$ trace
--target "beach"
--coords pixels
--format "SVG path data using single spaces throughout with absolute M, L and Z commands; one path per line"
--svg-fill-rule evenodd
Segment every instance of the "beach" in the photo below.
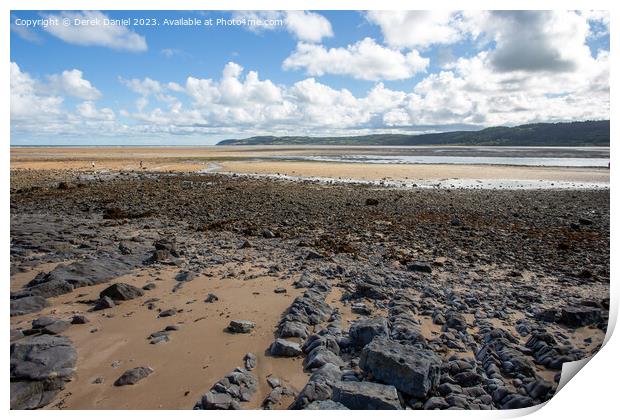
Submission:
M 281 148 L 13 148 L 11 154 L 11 345 L 27 347 L 33 339 L 71 348 L 53 382 L 30 375 L 12 376 L 12 405 L 24 408 L 73 409 L 320 408 L 346 391 L 378 399 L 372 390 L 357 388 L 371 379 L 380 387 L 404 372 L 417 372 L 429 386 L 413 389 L 404 382 L 390 388 L 399 398 L 380 397 L 383 408 L 518 408 L 549 400 L 557 386 L 562 363 L 590 356 L 600 348 L 606 331 L 609 302 L 609 188 L 608 168 L 535 167 L 496 165 L 432 165 L 374 164 L 269 159 Z M 460 179 L 546 181 L 547 189 L 498 189 L 420 188 L 407 183 Z M 147 373 L 132 385 L 114 385 L 127 370 L 140 367 Z M 597 183 L 599 188 L 551 188 L 554 182 Z M 380 361 L 391 358 L 395 351 L 398 369 L 391 371 Z M 248 331 L 236 332 L 230 321 L 244 321 Z M 428 370 L 419 371 L 410 354 L 425 362 Z M 108 300 L 108 287 L 126 284 Z M 316 153 L 294 149 L 290 154 Z M 345 179 L 370 182 L 331 182 Z

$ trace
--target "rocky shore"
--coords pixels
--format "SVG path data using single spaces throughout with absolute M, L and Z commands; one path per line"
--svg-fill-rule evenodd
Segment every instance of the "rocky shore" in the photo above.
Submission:
M 606 329 L 609 305 L 609 191 L 397 189 L 358 185 L 335 185 L 210 174 L 12 170 L 11 181 L 11 407 L 15 409 L 51 408 L 322 409 L 507 409 L 529 407 L 553 397 L 563 363 L 590 356 L 600 347 Z

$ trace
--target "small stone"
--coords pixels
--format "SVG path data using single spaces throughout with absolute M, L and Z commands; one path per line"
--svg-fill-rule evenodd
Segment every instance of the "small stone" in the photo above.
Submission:
M 249 333 L 253 329 L 254 329 L 256 324 L 254 322 L 245 320 L 233 320 L 229 322 L 228 331 L 234 333 Z
M 256 367 L 257 363 L 257 358 L 255 354 L 251 353 L 247 353 L 244 357 L 243 359 L 245 368 L 249 371 L 253 370 Z
M 169 310 L 165 310 L 159 313 L 158 317 L 160 318 L 173 316 L 176 315 L 177 311 L 174 309 L 167 309 Z
M 115 386 L 133 385 L 145 378 L 154 372 L 150 367 L 135 367 L 137 368 L 130 369 L 124 372 L 114 383 Z
M 209 293 L 207 296 L 207 297 L 204 302 L 207 303 L 212 303 L 219 300 L 218 296 L 212 293 Z
M 77 314 L 73 316 L 71 320 L 71 324 L 85 324 L 90 322 L 88 318 L 84 315 L 80 314 Z
M 144 290 L 152 290 L 156 288 L 156 284 L 152 282 L 146 284 L 141 288 Z
M 274 293 L 279 294 L 286 293 L 287 291 L 287 289 L 283 287 L 276 287 L 278 288 L 274 289 Z
M 108 297 L 115 301 L 124 301 L 134 299 L 138 297 L 143 296 L 144 292 L 140 289 L 134 286 L 124 283 L 117 283 L 110 286 L 103 290 L 100 294 L 100 298 Z

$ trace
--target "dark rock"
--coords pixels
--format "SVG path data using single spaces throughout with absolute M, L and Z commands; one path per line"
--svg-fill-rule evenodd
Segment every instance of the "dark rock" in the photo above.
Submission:
M 287 291 L 287 289 L 283 287 L 276 287 L 278 288 L 274 289 L 274 293 L 281 294 L 286 293 Z
M 582 306 L 571 306 L 562 308 L 559 322 L 570 327 L 576 328 L 597 323 L 601 321 L 601 310 L 597 308 Z
M 315 401 L 307 405 L 303 410 L 348 410 L 348 408 L 341 403 L 330 400 L 326 400 L 322 401 Z
M 142 287 L 142 289 L 147 291 L 152 290 L 156 288 L 156 284 L 151 282 L 146 284 Z
M 527 392 L 529 396 L 536 400 L 545 401 L 549 398 L 546 398 L 553 388 L 553 384 L 547 381 L 541 380 L 536 381 L 532 382 L 525 387 Z
M 33 320 L 31 324 L 33 329 L 35 329 L 39 330 L 57 321 L 58 321 L 58 319 L 53 317 L 45 316 Z
M 245 320 L 233 320 L 229 322 L 228 331 L 234 333 L 249 333 L 254 329 L 256 325 L 254 322 Z
M 160 318 L 168 317 L 176 315 L 177 311 L 174 309 L 169 309 L 167 310 L 161 311 L 158 315 L 159 319 Z
M 299 337 L 297 338 L 305 339 L 308 335 L 308 331 L 306 325 L 300 322 L 292 321 L 285 321 L 280 324 L 278 331 L 278 336 L 281 338 Z
M 371 310 L 366 304 L 362 303 L 353 303 L 351 306 L 351 311 L 354 313 L 366 316 L 370 315 L 372 312 Z
M 408 264 L 407 265 L 407 269 L 410 271 L 425 273 L 432 273 L 432 268 L 431 264 L 424 262 L 412 262 Z
M 133 385 L 145 378 L 154 372 L 150 367 L 136 367 L 126 371 L 114 382 L 114 386 L 118 386 Z
M 42 407 L 48 404 L 72 377 L 77 358 L 77 354 L 69 339 L 61 336 L 42 335 L 27 337 L 12 343 L 10 349 L 10 409 L 34 409 Z
M 352 344 L 355 346 L 362 347 L 371 342 L 376 336 L 388 336 L 389 333 L 387 321 L 383 316 L 370 319 L 363 319 L 356 322 L 351 326 L 349 332 Z
M 270 348 L 270 354 L 274 356 L 285 357 L 294 357 L 302 354 L 302 351 L 300 345 L 294 342 L 278 338 L 272 344 Z
M 424 410 L 443 410 L 449 408 L 450 406 L 443 397 L 431 397 L 425 402 L 423 406 Z
M 397 391 L 394 386 L 368 382 L 363 382 L 339 381 L 334 384 L 333 391 L 332 400 L 340 403 L 350 409 L 363 410 L 371 410 L 400 409 L 402 408 L 399 400 Z
M 90 322 L 88 318 L 84 315 L 80 314 L 77 314 L 72 317 L 71 322 L 73 324 L 85 324 Z
M 189 271 L 181 271 L 175 276 L 175 280 L 179 282 L 186 282 L 191 281 L 195 278 L 196 274 L 196 273 Z
M 261 232 L 261 234 L 264 238 L 269 239 L 275 238 L 276 236 L 271 230 L 264 228 Z
M 137 298 L 138 297 L 143 296 L 144 292 L 140 289 L 134 286 L 124 283 L 117 283 L 110 286 L 103 290 L 100 294 L 100 298 L 108 297 L 115 301 L 125 301 Z
M 23 315 L 40 311 L 49 305 L 48 301 L 44 298 L 40 296 L 27 296 L 17 299 L 11 299 L 10 304 L 10 316 L 16 316 Z
M 41 331 L 42 334 L 57 335 L 65 331 L 71 325 L 69 322 L 62 320 L 58 320 L 54 322 L 45 326 Z
M 399 391 L 418 398 L 424 398 L 435 389 L 439 382 L 440 374 L 441 360 L 434 352 L 407 345 L 403 345 L 393 340 L 381 337 L 377 337 L 363 349 L 359 365 L 365 371 L 373 375 L 373 377 L 381 381 L 395 386 Z
M 207 303 L 211 303 L 219 300 L 218 296 L 212 293 L 209 293 L 207 296 L 207 297 L 204 302 Z
M 110 298 L 110 297 L 106 296 L 105 297 L 98 299 L 93 309 L 95 311 L 106 309 L 108 309 L 114 307 L 115 305 L 114 301 Z
M 324 257 L 324 256 L 316 251 L 312 250 L 310 250 L 304 259 L 309 260 L 323 259 Z
M 365 201 L 365 205 L 368 206 L 377 206 L 379 203 L 380 202 L 376 199 L 372 198 L 367 198 Z

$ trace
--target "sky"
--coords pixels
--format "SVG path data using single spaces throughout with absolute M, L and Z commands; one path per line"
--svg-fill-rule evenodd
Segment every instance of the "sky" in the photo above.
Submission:
M 11 16 L 11 145 L 83 144 L 212 144 L 223 139 L 268 135 L 342 136 L 378 133 L 417 133 L 477 129 L 498 125 L 610 119 L 609 69 L 609 12 L 596 11 L 232 11 L 12 11 Z

